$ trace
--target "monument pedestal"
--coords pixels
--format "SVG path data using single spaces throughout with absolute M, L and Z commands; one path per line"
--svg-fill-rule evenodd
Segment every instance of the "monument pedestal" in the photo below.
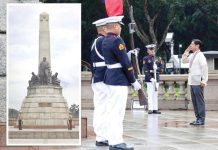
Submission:
M 23 101 L 20 112 L 21 113 L 22 125 L 23 128 L 55 128 L 53 129 L 60 128 L 68 128 L 68 124 L 69 114 L 67 102 L 62 95 L 62 88 L 61 86 L 49 85 L 35 85 L 33 86 L 29 86 L 27 89 L 27 95 L 25 99 Z M 18 123 L 15 125 L 18 126 Z

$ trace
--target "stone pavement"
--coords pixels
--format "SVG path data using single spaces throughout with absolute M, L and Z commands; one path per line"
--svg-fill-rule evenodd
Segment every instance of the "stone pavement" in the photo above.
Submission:
M 4 77 L 0 77 L 0 122 L 6 122 L 6 78 Z
M 189 121 L 190 122 L 194 120 L 194 116 L 193 111 L 162 111 L 162 115 L 148 115 L 146 111 L 140 110 L 133 110 L 135 111 L 128 110 L 126 113 L 124 123 L 124 140 L 130 145 L 134 146 L 136 150 L 147 150 L 145 149 L 154 150 L 211 150 L 218 150 L 218 122 L 217 111 L 207 111 L 206 126 L 194 127 L 189 125 Z M 61 146 L 55 147 L 9 147 L 0 147 L 0 150 L 50 150 L 107 150 L 109 147 L 95 147 L 94 142 L 95 142 L 95 138 L 92 126 L 92 110 L 82 110 L 82 116 L 88 116 L 88 139 L 82 139 L 82 146 L 66 147 Z
M 5 122 L 6 120 L 6 1 L 4 0 L 2 1 L 0 1 L 0 122 Z M 1 142 L 1 138 L 0 140 Z

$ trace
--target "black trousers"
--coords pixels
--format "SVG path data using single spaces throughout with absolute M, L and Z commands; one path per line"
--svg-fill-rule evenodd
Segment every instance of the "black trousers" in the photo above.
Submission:
M 204 121 L 205 119 L 205 108 L 204 93 L 203 94 L 204 89 L 205 88 L 203 88 L 199 85 L 191 85 L 190 88 L 191 93 L 191 97 L 192 101 L 195 114 L 195 115 L 197 119 L 197 120 Z

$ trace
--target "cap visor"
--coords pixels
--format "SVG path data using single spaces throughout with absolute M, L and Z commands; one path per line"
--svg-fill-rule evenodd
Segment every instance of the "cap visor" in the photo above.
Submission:
M 120 20 L 119 24 L 123 25 L 125 24 L 121 21 Z

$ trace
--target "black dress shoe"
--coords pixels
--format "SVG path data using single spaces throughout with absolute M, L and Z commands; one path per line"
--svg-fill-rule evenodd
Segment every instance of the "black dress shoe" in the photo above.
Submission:
M 153 114 L 161 114 L 161 112 L 157 110 L 153 110 Z
M 150 110 L 149 109 L 148 114 L 153 114 L 153 112 L 154 111 Z
M 132 147 L 126 147 L 128 146 L 124 143 L 120 143 L 122 144 L 111 145 L 109 146 L 109 150 L 134 150 L 134 148 Z
M 189 124 L 191 125 L 204 125 L 204 122 L 202 121 L 195 121 L 191 123 Z
M 197 121 L 194 121 L 190 123 L 190 125 L 194 125 Z
M 109 146 L 108 141 L 106 140 L 104 141 L 96 141 L 96 146 Z

